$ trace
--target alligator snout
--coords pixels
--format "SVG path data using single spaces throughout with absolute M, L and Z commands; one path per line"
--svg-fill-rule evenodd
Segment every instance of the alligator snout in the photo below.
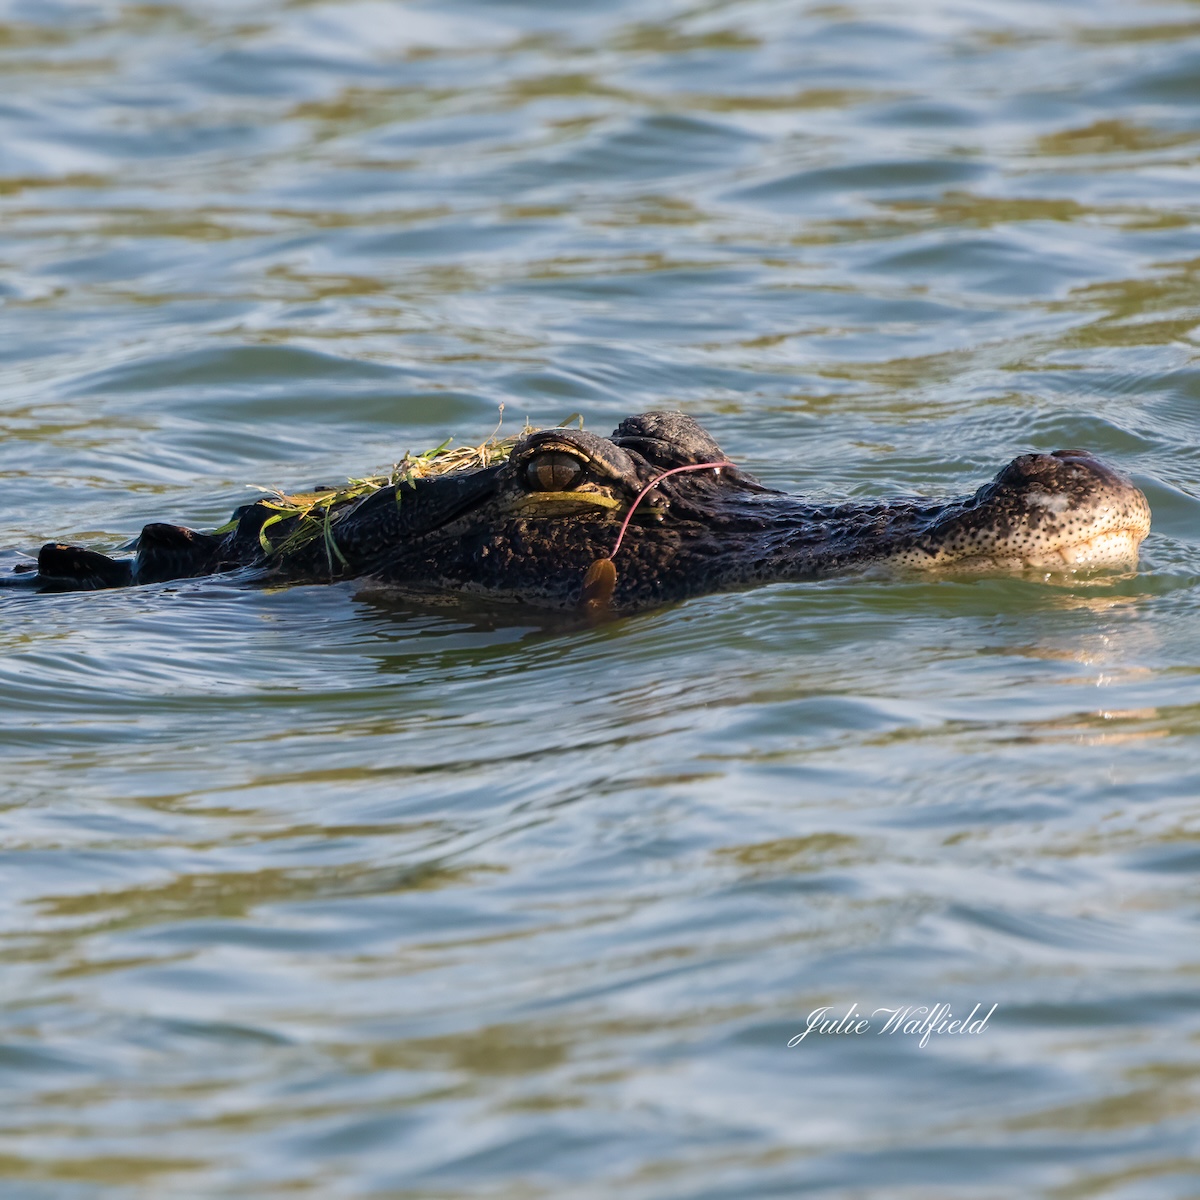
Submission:
M 1149 502 L 1129 477 L 1084 450 L 1068 449 L 1020 455 L 955 511 L 948 509 L 918 541 L 927 557 L 919 565 L 952 566 L 956 569 L 979 570 L 1033 568 L 1051 570 L 1085 566 L 1106 567 L 1135 565 L 1139 546 L 1150 528 Z

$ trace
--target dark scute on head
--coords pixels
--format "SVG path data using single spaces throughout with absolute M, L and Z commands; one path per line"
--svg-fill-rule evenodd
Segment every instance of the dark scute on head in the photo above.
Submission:
M 131 568 L 129 562 L 114 560 L 103 554 L 78 547 L 57 543 L 49 543 L 41 548 L 38 557 L 38 584 L 45 590 L 95 590 L 126 586 L 131 583 Z
M 210 560 L 220 547 L 223 539 L 214 535 L 202 533 L 180 526 L 163 523 L 145 525 L 137 543 L 137 554 L 133 571 L 134 582 L 141 583 L 163 582 L 195 575 L 205 570 Z
M 692 418 L 681 412 L 652 411 L 624 419 L 613 432 L 612 441 L 618 446 L 635 451 L 655 466 L 665 469 L 686 465 L 724 460 L 725 456 L 717 442 Z

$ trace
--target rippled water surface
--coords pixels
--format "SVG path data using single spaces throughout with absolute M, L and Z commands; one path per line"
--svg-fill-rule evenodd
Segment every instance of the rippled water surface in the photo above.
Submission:
M 0 544 L 6 564 L 52 537 L 113 548 L 154 518 L 212 528 L 257 484 L 293 487 L 356 476 L 453 435 L 477 442 L 493 428 L 581 415 L 598 432 L 647 407 L 683 408 L 766 482 L 823 498 L 971 491 L 1017 452 L 1083 444 L 1134 473 L 1156 516 L 1137 575 L 1087 580 L 845 578 L 716 596 L 590 629 L 512 609 L 414 606 L 348 585 L 262 591 L 223 578 L 89 595 L 0 597 L 0 982 L 0 1194 L 7 1198 L 293 1197 L 698 1200 L 759 1198 L 1196 1198 L 1200 1187 L 1200 5 L 1113 0 L 815 4 L 774 0 L 387 3 L 381 0 L 1 1 L 0 15 Z M 814 1034 L 788 1048 L 815 1008 L 997 1007 L 976 1034 Z

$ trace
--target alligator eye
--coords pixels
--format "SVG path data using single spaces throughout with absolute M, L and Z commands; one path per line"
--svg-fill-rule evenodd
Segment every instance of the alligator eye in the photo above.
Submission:
M 524 471 L 526 483 L 530 490 L 551 492 L 572 490 L 583 480 L 585 473 L 583 464 L 571 455 L 559 452 L 547 452 L 533 457 L 526 465 Z

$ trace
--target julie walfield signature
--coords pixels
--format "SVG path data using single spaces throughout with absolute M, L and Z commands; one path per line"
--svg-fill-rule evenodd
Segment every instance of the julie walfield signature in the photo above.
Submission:
M 811 1034 L 831 1035 L 902 1034 L 920 1037 L 918 1045 L 924 1049 L 933 1035 L 981 1034 L 998 1006 L 994 1003 L 982 1017 L 978 1015 L 983 1006 L 977 1003 L 966 1018 L 955 1018 L 949 1004 L 876 1008 L 868 1015 L 859 1011 L 857 1003 L 853 1003 L 843 1017 L 831 1016 L 834 1005 L 815 1009 L 807 1016 L 805 1029 L 791 1038 L 787 1044 L 790 1049 L 796 1047 Z

